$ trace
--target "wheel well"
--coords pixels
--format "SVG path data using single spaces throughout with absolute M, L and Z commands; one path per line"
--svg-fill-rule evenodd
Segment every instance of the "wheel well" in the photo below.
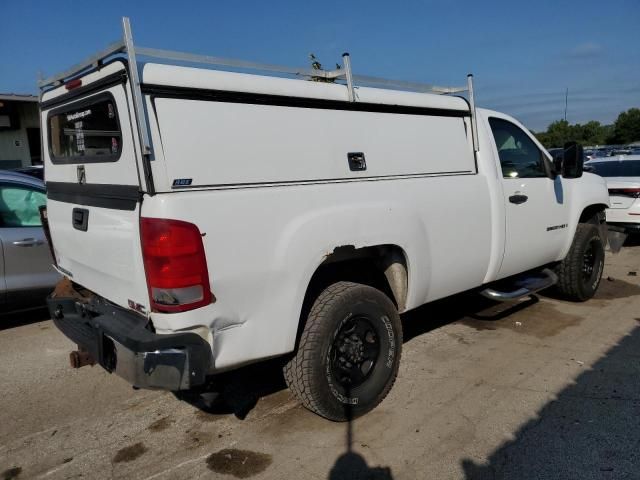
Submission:
M 352 245 L 343 245 L 335 248 L 316 269 L 308 285 L 304 300 L 301 318 L 305 318 L 313 302 L 321 292 L 329 285 L 338 281 L 350 281 L 371 286 L 380 290 L 392 300 L 401 313 L 406 307 L 408 288 L 408 280 L 406 256 L 402 248 L 395 245 L 381 245 L 356 248 Z
M 589 223 L 600 224 L 605 222 L 605 217 L 604 212 L 608 205 L 602 204 L 595 204 L 589 206 L 584 209 L 579 219 L 579 223 Z M 599 218 L 597 217 L 602 213 Z

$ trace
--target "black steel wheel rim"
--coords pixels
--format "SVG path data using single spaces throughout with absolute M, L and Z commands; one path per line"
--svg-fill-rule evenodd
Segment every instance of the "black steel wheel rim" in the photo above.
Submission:
M 582 273 L 584 281 L 590 281 L 595 271 L 597 255 L 592 240 L 587 246 L 583 255 Z
M 331 374 L 335 382 L 347 390 L 351 390 L 363 384 L 371 375 L 374 370 L 380 354 L 380 339 L 370 319 L 365 316 L 359 315 L 351 317 L 344 321 L 335 337 L 331 347 L 329 359 L 331 363 Z

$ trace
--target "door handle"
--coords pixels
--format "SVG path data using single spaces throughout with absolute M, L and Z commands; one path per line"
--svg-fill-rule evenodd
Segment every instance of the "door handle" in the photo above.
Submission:
M 30 247 L 42 245 L 45 242 L 41 240 L 37 240 L 33 238 L 28 238 L 23 240 L 15 241 L 14 240 L 13 245 L 23 247 Z
M 509 197 L 509 201 L 514 204 L 520 204 L 524 203 L 528 200 L 528 196 L 523 194 L 515 193 L 517 194 L 514 194 Z
M 88 227 L 89 209 L 75 208 L 72 211 L 72 222 L 74 229 L 87 232 Z
M 366 165 L 365 154 L 362 152 L 350 152 L 347 154 L 349 167 L 351 171 L 363 171 L 367 169 Z

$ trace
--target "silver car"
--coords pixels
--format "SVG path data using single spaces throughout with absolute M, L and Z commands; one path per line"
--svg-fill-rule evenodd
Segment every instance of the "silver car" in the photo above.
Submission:
M 27 175 L 8 171 L 0 171 L 0 313 L 20 308 L 36 307 L 44 304 L 45 296 L 52 291 L 60 276 L 52 266 L 52 256 L 41 223 L 39 208 L 46 203 L 45 185 L 41 180 Z

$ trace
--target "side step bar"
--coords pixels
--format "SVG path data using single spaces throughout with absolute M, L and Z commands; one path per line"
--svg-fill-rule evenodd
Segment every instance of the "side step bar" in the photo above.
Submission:
M 558 282 L 558 276 L 548 268 L 544 268 L 539 275 L 533 274 L 529 276 L 518 279 L 512 285 L 516 288 L 512 291 L 506 292 L 497 290 L 492 288 L 486 288 L 479 293 L 487 298 L 497 301 L 508 301 L 515 300 L 552 286 Z

